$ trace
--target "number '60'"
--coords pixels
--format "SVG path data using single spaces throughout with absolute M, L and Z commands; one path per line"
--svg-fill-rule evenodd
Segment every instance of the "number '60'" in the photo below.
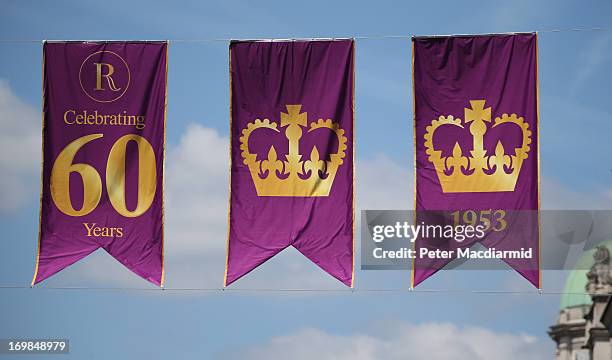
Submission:
M 151 145 L 143 136 L 128 134 L 118 139 L 112 147 L 109 153 L 106 170 L 106 187 L 111 204 L 118 213 L 126 217 L 138 217 L 148 210 L 152 203 L 156 192 L 157 180 L 155 154 Z M 82 163 L 73 164 L 74 157 L 81 147 L 94 140 L 103 137 L 103 134 L 91 134 L 79 138 L 67 145 L 56 158 L 51 173 L 50 186 L 52 198 L 58 209 L 65 214 L 71 216 L 83 216 L 88 214 L 96 208 L 101 198 L 102 192 L 102 185 L 100 176 L 96 169 L 90 165 Z M 132 140 L 138 145 L 138 199 L 136 208 L 130 211 L 126 206 L 125 185 L 125 172 L 126 152 L 127 144 Z M 70 175 L 73 171 L 82 177 L 83 187 L 83 206 L 78 210 L 73 207 L 70 196 Z

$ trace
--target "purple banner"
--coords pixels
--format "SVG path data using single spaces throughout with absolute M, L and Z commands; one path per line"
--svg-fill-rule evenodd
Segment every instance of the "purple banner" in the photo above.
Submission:
M 236 42 L 230 43 L 231 95 L 231 180 L 229 233 L 225 285 L 229 285 L 287 247 L 291 245 L 327 272 L 348 286 L 353 284 L 354 214 L 353 130 L 354 72 L 354 42 L 350 40 L 330 41 Z
M 415 210 L 445 210 L 454 225 L 480 225 L 486 228 L 486 236 L 482 239 L 458 242 L 441 239 L 417 239 L 415 246 L 418 254 L 421 248 L 446 250 L 470 247 L 478 242 L 488 248 L 499 250 L 531 250 L 529 258 L 503 260 L 536 286 L 540 288 L 539 255 L 539 224 L 537 212 L 539 208 L 538 117 L 537 70 L 537 34 L 517 34 L 511 35 L 456 36 L 446 37 L 419 37 L 413 39 L 413 63 L 415 118 L 416 183 Z M 415 257 L 412 286 L 416 286 L 448 263 L 449 259 Z M 418 218 L 418 223 L 433 223 L 437 220 Z
M 88 255 L 100 247 L 136 274 L 159 286 L 163 286 L 163 192 L 167 66 L 167 42 L 46 42 L 43 47 L 43 163 L 39 247 L 33 284 L 38 283 Z

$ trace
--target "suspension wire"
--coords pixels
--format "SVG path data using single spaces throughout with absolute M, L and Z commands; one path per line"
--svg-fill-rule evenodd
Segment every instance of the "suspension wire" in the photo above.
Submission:
M 555 33 L 578 32 L 611 31 L 611 28 L 597 27 L 590 27 L 588 28 L 566 28 L 511 32 L 488 33 L 478 34 L 443 34 L 421 35 L 412 34 L 402 35 L 373 35 L 359 36 L 361 35 L 338 37 L 322 37 L 302 38 L 298 37 L 290 38 L 261 38 L 247 39 L 225 38 L 197 38 L 191 39 L 185 38 L 158 40 L 69 40 L 25 39 L 0 39 L 0 43 L 31 43 L 52 42 L 122 42 L 135 41 L 146 42 L 167 41 L 177 43 L 199 43 L 220 42 L 243 41 L 267 41 L 271 42 L 288 41 L 307 41 L 348 39 L 363 40 L 409 39 L 415 37 L 419 38 L 424 37 L 472 36 L 485 35 L 503 35 L 531 33 L 535 32 L 540 33 Z
M 357 288 L 349 289 L 343 288 L 333 289 L 329 288 L 325 289 L 319 288 L 245 288 L 199 287 L 183 287 L 169 288 L 161 287 L 157 288 L 131 287 L 100 287 L 78 286 L 43 286 L 17 285 L 0 285 L 0 290 L 30 289 L 36 291 L 41 290 L 74 291 L 106 291 L 129 292 L 193 292 L 242 293 L 421 293 L 425 294 L 442 293 L 471 294 L 484 294 L 549 295 L 606 296 L 612 296 L 612 293 L 569 292 L 559 291 L 545 291 L 540 289 L 526 290 L 497 290 L 439 289 L 388 288 Z

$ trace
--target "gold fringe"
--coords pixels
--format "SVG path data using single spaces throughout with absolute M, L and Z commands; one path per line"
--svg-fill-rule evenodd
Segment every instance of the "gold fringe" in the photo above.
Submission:
M 45 125 L 45 113 L 44 109 L 45 103 L 45 51 L 46 43 L 47 42 L 43 41 L 42 50 L 42 104 L 41 109 L 42 119 L 41 142 L 41 175 L 40 179 L 39 218 L 39 229 L 37 251 L 35 270 L 31 283 L 31 286 L 34 286 L 38 273 L 39 268 L 40 256 L 41 245 L 42 225 L 42 206 L 44 186 L 43 182 L 44 176 L 44 147 Z
M 538 202 L 538 274 L 538 289 L 542 290 L 542 281 L 541 260 L 542 256 L 541 251 L 541 225 L 540 212 L 541 206 L 540 165 L 540 96 L 539 92 L 540 87 L 539 83 L 538 42 L 538 36 L 537 31 L 535 35 L 536 49 L 536 96 L 537 116 L 536 120 L 537 154 L 536 152 L 537 160 L 537 180 Z
M 165 258 L 164 253 L 165 249 L 164 246 L 165 238 L 164 240 L 165 224 L 165 203 L 164 199 L 165 195 L 165 180 L 166 148 L 166 132 L 167 116 L 168 94 L 168 65 L 169 41 L 166 41 L 166 51 L 165 88 L 164 111 L 163 145 L 162 175 L 162 250 L 162 261 L 161 263 L 162 267 L 162 271 L 160 283 L 160 287 L 164 287 L 165 273 Z
M 233 102 L 232 93 L 232 67 L 231 60 L 232 56 L 231 41 L 229 47 L 229 90 L 230 94 L 229 99 L 230 126 L 229 139 L 229 175 L 228 179 L 229 187 L 228 215 L 227 231 L 226 252 L 226 262 L 225 266 L 223 286 L 227 288 L 227 277 L 229 260 L 230 242 L 230 229 L 231 200 L 231 187 L 232 165 L 232 134 L 233 130 L 232 125 L 233 124 L 232 117 L 233 117 L 232 110 L 232 100 Z
M 356 242 L 355 235 L 356 231 L 355 226 L 355 193 L 356 189 L 355 184 L 355 138 L 356 138 L 355 131 L 355 116 L 356 118 L 355 109 L 355 69 L 356 65 L 355 60 L 355 42 L 353 38 L 352 43 L 352 111 L 352 152 L 353 156 L 352 161 L 353 168 L 352 181 L 353 185 L 352 190 L 352 264 L 351 283 L 350 287 L 354 289 L 355 263 L 355 256 Z
M 414 40 L 411 41 L 412 53 L 412 80 L 413 108 L 413 144 L 414 146 L 413 157 L 413 207 L 414 205 L 413 221 L 416 225 L 417 190 L 417 186 L 416 184 L 417 178 L 417 140 L 416 109 L 415 86 L 414 66 L 415 58 L 415 49 Z M 416 259 L 412 259 L 411 271 L 410 288 L 414 290 L 415 263 Z M 413 252 L 416 251 L 416 241 L 412 243 L 412 248 Z

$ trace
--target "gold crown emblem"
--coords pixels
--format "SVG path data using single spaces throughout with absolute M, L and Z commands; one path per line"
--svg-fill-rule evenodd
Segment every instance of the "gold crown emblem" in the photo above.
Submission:
M 307 127 L 307 112 L 300 113 L 301 105 L 287 105 L 287 113 L 281 113 L 280 127 L 286 127 L 285 136 L 289 141 L 288 154 L 285 161 L 279 159 L 275 147 L 271 146 L 265 160 L 257 160 L 257 154 L 250 153 L 249 146 L 249 138 L 256 129 L 268 129 L 280 133 L 277 123 L 266 119 L 262 120 L 257 119 L 242 130 L 242 135 L 240 139 L 240 147 L 244 163 L 249 168 L 258 196 L 280 196 L 303 197 L 328 196 L 338 169 L 346 155 L 347 139 L 344 135 L 344 130 L 330 119 L 311 122 L 306 134 L 318 129 L 327 129 L 334 134 L 338 142 L 337 152 L 329 155 L 329 160 L 322 159 L 316 146 L 312 148 L 309 159 L 302 161 L 302 157 L 299 153 L 299 142 L 303 132 L 302 127 Z
M 469 130 L 473 138 L 473 146 L 469 156 L 464 154 L 458 142 L 454 145 L 451 156 L 442 157 L 442 150 L 434 150 L 433 137 L 434 133 L 440 126 L 449 125 L 464 129 L 460 118 L 440 116 L 437 120 L 432 120 L 431 125 L 427 126 L 424 137 L 426 152 L 429 161 L 433 163 L 439 180 L 444 193 L 487 192 L 499 192 L 514 191 L 515 186 L 524 160 L 528 158 L 531 141 L 531 132 L 529 128 L 529 124 L 515 114 L 508 115 L 504 113 L 501 117 L 496 117 L 491 129 L 503 124 L 514 124 L 522 130 L 522 143 L 520 147 L 515 149 L 514 155 L 508 155 L 501 141 L 498 141 L 493 154 L 489 154 L 484 148 L 483 141 L 487 128 L 486 122 L 491 122 L 491 107 L 484 108 L 485 100 L 470 100 L 471 108 L 464 108 L 465 119 L 464 124 L 470 123 Z

